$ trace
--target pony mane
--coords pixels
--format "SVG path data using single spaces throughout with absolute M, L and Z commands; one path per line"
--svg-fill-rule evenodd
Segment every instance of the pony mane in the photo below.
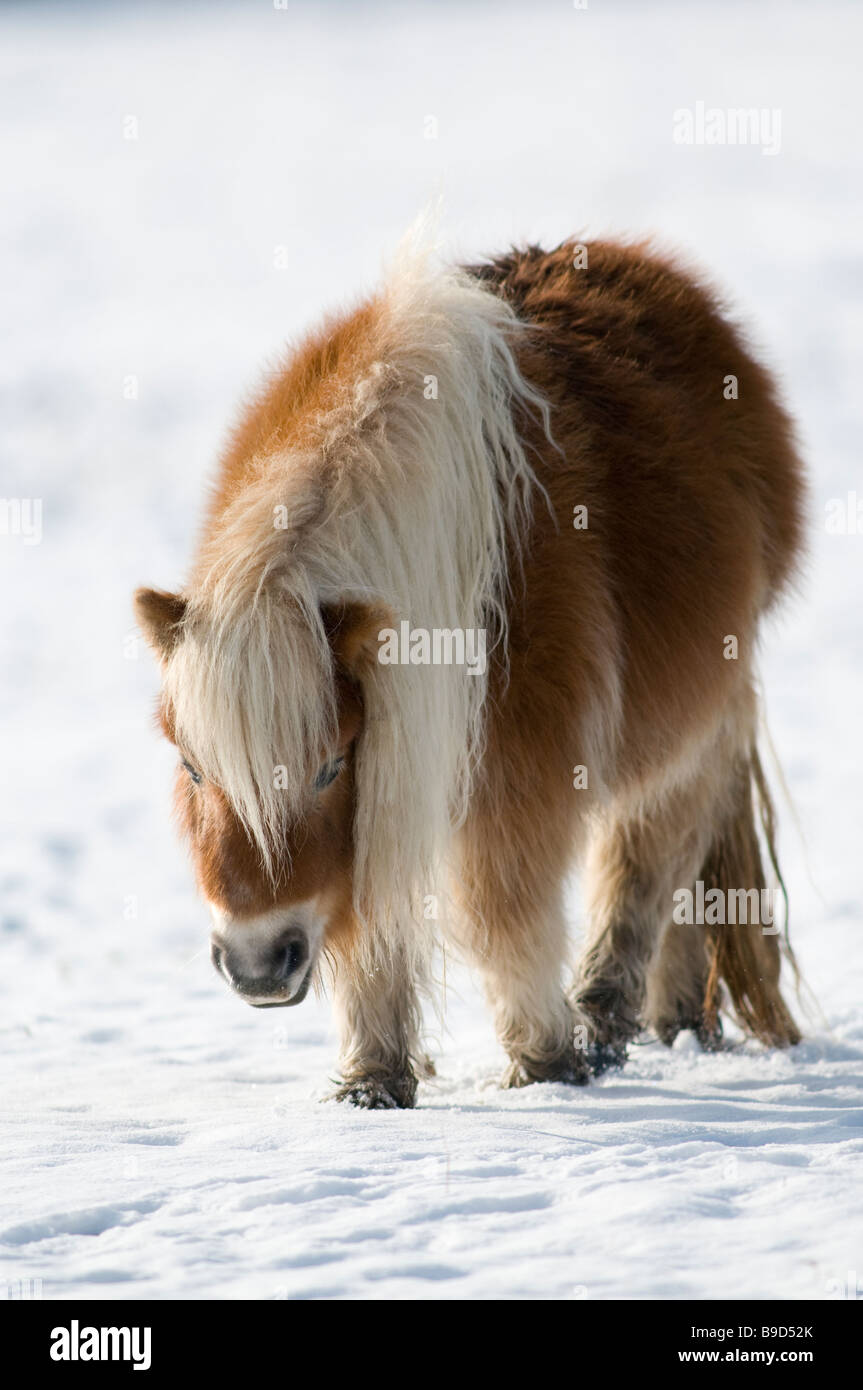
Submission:
M 415 629 L 486 629 L 489 647 L 506 640 L 507 552 L 518 555 L 537 485 L 513 420 L 523 410 L 548 421 L 547 403 L 521 378 L 512 350 L 524 329 L 508 306 L 464 271 L 434 266 L 427 251 L 403 250 L 381 291 L 340 328 L 363 318 L 362 350 L 345 356 L 316 349 L 310 389 L 309 351 L 301 348 L 284 369 L 279 390 L 293 371 L 302 375 L 306 400 L 296 446 L 283 440 L 243 461 L 243 477 L 212 519 L 193 576 L 181 638 L 166 665 L 165 684 L 181 748 L 226 794 L 271 871 L 284 826 L 304 813 L 316 769 L 332 750 L 336 734 L 335 671 L 321 606 L 356 599 L 384 606 Z M 464 817 L 481 742 L 488 676 L 454 665 L 384 665 L 371 660 L 362 680 L 365 717 L 356 755 L 355 896 L 360 918 L 422 931 L 424 896 L 436 893 L 453 827 Z

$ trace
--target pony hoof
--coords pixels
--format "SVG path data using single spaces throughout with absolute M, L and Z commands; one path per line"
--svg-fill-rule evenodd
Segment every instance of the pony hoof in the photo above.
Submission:
M 362 1080 L 347 1082 L 336 1091 L 333 1098 L 341 1102 L 346 1101 L 357 1108 L 366 1109 L 406 1109 L 413 1108 L 415 1103 L 416 1083 L 412 1078 L 403 1080 L 396 1078 L 388 1079 L 386 1084 L 374 1078 L 369 1078 Z
M 500 1084 L 502 1089 L 512 1089 L 543 1082 L 553 1082 L 576 1086 L 589 1085 L 590 1073 L 587 1062 L 583 1056 L 574 1053 L 543 1068 L 534 1067 L 521 1060 L 513 1060 L 505 1071 Z
M 670 1048 L 674 1043 L 681 1032 L 692 1031 L 702 1051 L 710 1053 L 727 1050 L 728 1046 L 724 1039 L 721 1019 L 707 1020 L 702 1016 L 693 1017 L 685 1016 L 679 1016 L 657 1023 L 654 1030 L 660 1042 Z
M 627 1060 L 628 1054 L 626 1044 L 622 1043 L 594 1043 L 587 1050 L 587 1063 L 592 1075 L 597 1077 L 610 1070 L 618 1070 L 623 1068 Z
M 513 1061 L 505 1070 L 500 1081 L 500 1089 L 519 1089 L 533 1083 L 535 1078 L 529 1075 L 520 1062 Z
M 589 1066 L 586 1060 L 579 1059 L 569 1068 L 553 1079 L 569 1085 L 580 1086 L 585 1086 L 589 1084 L 591 1079 L 591 1074 Z
M 704 1052 L 717 1052 L 725 1050 L 727 1046 L 724 1039 L 721 1019 L 717 1019 L 715 1023 L 708 1024 L 703 1019 L 692 1025 L 697 1041 Z

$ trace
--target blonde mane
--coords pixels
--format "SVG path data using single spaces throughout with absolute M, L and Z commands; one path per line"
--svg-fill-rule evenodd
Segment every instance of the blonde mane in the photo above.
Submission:
M 359 369 L 354 361 L 324 410 L 306 425 L 300 450 L 279 445 L 249 461 L 243 483 L 213 521 L 196 567 L 180 640 L 167 663 L 165 684 L 181 748 L 226 794 L 269 865 L 285 824 L 303 813 L 315 772 L 334 744 L 336 715 L 333 659 L 320 605 L 360 599 L 387 606 L 396 624 L 407 618 L 414 629 L 486 629 L 489 648 L 506 637 L 507 547 L 523 536 L 536 483 L 513 421 L 517 405 L 548 419 L 545 402 L 521 379 L 512 350 L 522 327 L 508 306 L 463 271 L 435 268 L 427 254 L 408 250 L 398 260 L 382 291 L 361 311 L 368 316 L 367 352 Z M 440 891 L 440 872 L 453 828 L 464 818 L 481 741 L 488 676 L 457 665 L 385 665 L 373 662 L 363 682 L 365 719 L 356 759 L 355 883 L 357 911 L 385 932 L 423 931 L 423 897 Z

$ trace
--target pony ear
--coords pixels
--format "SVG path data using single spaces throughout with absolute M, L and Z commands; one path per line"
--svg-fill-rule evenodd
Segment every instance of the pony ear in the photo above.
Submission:
M 134 594 L 134 609 L 137 622 L 145 638 L 160 660 L 168 660 L 179 638 L 181 626 L 186 612 L 186 599 L 180 595 L 148 588 L 139 588 Z
M 394 617 L 391 610 L 383 603 L 368 603 L 350 600 L 333 605 L 322 605 L 322 616 L 335 659 L 349 675 L 360 680 L 363 674 L 376 663 L 380 646 L 379 631 L 394 625 Z

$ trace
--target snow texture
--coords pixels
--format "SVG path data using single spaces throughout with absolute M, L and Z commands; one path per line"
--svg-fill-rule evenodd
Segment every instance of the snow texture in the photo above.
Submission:
M 0 981 L 2 1049 L 0 1289 L 52 1298 L 824 1298 L 856 1295 L 860 1253 L 863 1048 L 860 856 L 863 534 L 828 534 L 826 504 L 863 488 L 859 457 L 861 348 L 859 153 L 863 11 L 852 5 L 567 4 L 268 5 L 2 7 L 0 56 L 3 157 L 3 498 L 42 498 L 42 539 L 0 534 L 0 769 Z M 428 1017 L 440 1077 L 422 1085 L 415 1113 L 359 1112 L 319 1102 L 329 1088 L 336 1045 L 326 1001 L 259 1014 L 228 995 L 207 960 L 208 921 L 168 816 L 173 754 L 152 729 L 157 672 L 133 631 L 129 595 L 138 582 L 175 586 L 184 574 L 213 464 L 238 397 L 285 340 L 374 282 L 382 259 L 421 207 L 442 191 L 446 247 L 467 258 L 527 238 L 551 244 L 574 231 L 652 233 L 707 267 L 737 306 L 792 402 L 812 474 L 810 563 L 800 597 L 764 637 L 763 675 L 772 735 L 797 812 L 780 812 L 793 938 L 812 994 L 803 1045 L 784 1055 L 750 1045 L 702 1056 L 691 1037 L 637 1046 L 627 1069 L 580 1091 L 553 1084 L 503 1093 L 495 1085 L 504 1064 L 474 980 L 448 961 L 445 1018 Z M 696 104 L 781 109 L 781 148 L 674 145 L 673 112 Z

